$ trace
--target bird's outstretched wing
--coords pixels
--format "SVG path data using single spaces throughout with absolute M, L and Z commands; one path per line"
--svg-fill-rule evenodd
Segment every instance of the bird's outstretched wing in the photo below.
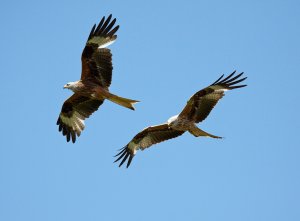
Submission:
M 121 160 L 119 167 L 128 159 L 127 165 L 127 169 L 129 167 L 134 156 L 137 150 L 139 149 L 143 150 L 155 144 L 159 143 L 163 141 L 177 137 L 183 134 L 186 131 L 178 131 L 173 129 L 168 126 L 168 124 L 162 124 L 160 125 L 152 126 L 145 129 L 139 133 L 123 148 L 120 151 L 115 157 L 118 157 L 114 162 Z
M 59 116 L 57 121 L 57 125 L 59 125 L 59 131 L 62 131 L 62 134 L 67 137 L 67 142 L 69 142 L 71 138 L 74 144 L 76 140 L 76 135 L 79 137 L 85 126 L 84 124 L 84 120 L 89 117 L 92 113 L 96 111 L 103 102 L 105 100 L 97 100 L 93 99 L 83 96 L 81 96 L 75 93 L 69 98 L 65 101 L 62 107 L 61 112 Z
M 243 87 L 248 85 L 236 85 L 244 80 L 248 77 L 240 78 L 243 74 L 243 72 L 235 76 L 236 71 L 235 71 L 223 79 L 224 75 L 223 75 L 211 85 L 199 91 L 192 96 L 187 103 L 185 107 L 179 115 L 179 117 L 188 119 L 198 123 L 202 121 L 209 115 L 211 111 L 218 102 L 224 95 L 225 91 Z
M 109 15 L 107 19 L 103 17 L 97 27 L 94 25 L 90 33 L 81 57 L 82 63 L 82 69 L 81 80 L 88 79 L 94 81 L 101 86 L 106 88 L 110 86 L 112 78 L 112 68 L 113 70 L 112 61 L 112 55 L 109 49 L 105 48 L 116 40 L 117 36 L 115 34 L 119 28 L 119 25 L 115 26 L 116 18 L 111 21 L 112 15 Z

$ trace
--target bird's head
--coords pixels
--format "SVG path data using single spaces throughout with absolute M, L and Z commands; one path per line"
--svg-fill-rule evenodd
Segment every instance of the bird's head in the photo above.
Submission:
M 179 115 L 174 115 L 176 116 L 172 116 L 172 117 L 168 119 L 167 123 L 170 125 L 176 120 L 177 120 L 178 116 Z
M 69 89 L 73 91 L 76 89 L 77 83 L 78 82 L 70 82 L 66 84 L 66 86 L 65 84 L 63 88 L 65 89 Z

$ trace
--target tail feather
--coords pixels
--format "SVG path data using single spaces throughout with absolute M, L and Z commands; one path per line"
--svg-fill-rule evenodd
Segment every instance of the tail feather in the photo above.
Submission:
M 110 95 L 106 98 L 109 100 L 117 104 L 130 109 L 133 110 L 135 110 L 134 105 L 133 107 L 134 104 L 139 102 L 139 101 L 126 98 L 120 97 L 116 95 L 110 93 Z
M 196 137 L 203 136 L 215 138 L 221 139 L 223 137 L 216 136 L 208 133 L 195 126 L 195 127 L 190 129 L 189 132 Z

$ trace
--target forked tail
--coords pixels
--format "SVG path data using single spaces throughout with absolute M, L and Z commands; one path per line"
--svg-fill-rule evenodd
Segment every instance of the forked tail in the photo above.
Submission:
M 125 98 L 121 97 L 118 96 L 110 93 L 108 97 L 106 98 L 109 100 L 117 104 L 130 109 L 132 110 L 136 110 L 135 109 L 133 105 L 138 102 L 140 101 Z
M 208 133 L 202 130 L 196 126 L 192 128 L 189 130 L 190 133 L 196 137 L 203 136 L 215 138 L 221 139 L 223 137 L 216 136 Z

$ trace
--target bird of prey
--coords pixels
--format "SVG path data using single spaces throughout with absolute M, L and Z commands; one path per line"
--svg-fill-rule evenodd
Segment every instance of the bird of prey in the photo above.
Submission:
M 133 158 L 138 150 L 143 150 L 157 143 L 180 136 L 187 131 L 196 137 L 203 136 L 215 138 L 223 138 L 206 132 L 198 128 L 196 124 L 206 119 L 206 118 L 214 107 L 223 96 L 225 91 L 243 87 L 247 85 L 236 85 L 244 80 L 248 77 L 240 78 L 243 74 L 243 72 L 235 76 L 235 71 L 223 79 L 224 75 L 223 75 L 217 80 L 209 86 L 195 93 L 188 101 L 181 113 L 170 118 L 166 123 L 148 127 L 140 132 L 123 148 L 119 150 L 120 152 L 114 156 L 118 158 L 114 162 L 121 160 L 119 167 L 128 159 L 127 164 L 127 168 L 129 167 Z
M 92 28 L 81 56 L 82 68 L 81 79 L 77 81 L 68 83 L 63 87 L 73 91 L 75 93 L 65 101 L 63 105 L 56 124 L 59 125 L 59 129 L 66 138 L 68 142 L 72 139 L 73 144 L 76 140 L 76 135 L 79 137 L 85 126 L 84 124 L 84 120 L 97 110 L 102 103 L 107 99 L 117 104 L 125 107 L 134 110 L 133 104 L 137 103 L 138 101 L 120 97 L 109 92 L 109 87 L 111 83 L 113 66 L 112 65 L 112 55 L 110 50 L 106 48 L 106 47 L 114 42 L 118 36 L 114 34 L 119 30 L 119 25 L 115 26 L 116 18 L 111 21 L 112 15 L 109 15 L 106 20 L 104 16 L 98 25 L 95 24 Z

